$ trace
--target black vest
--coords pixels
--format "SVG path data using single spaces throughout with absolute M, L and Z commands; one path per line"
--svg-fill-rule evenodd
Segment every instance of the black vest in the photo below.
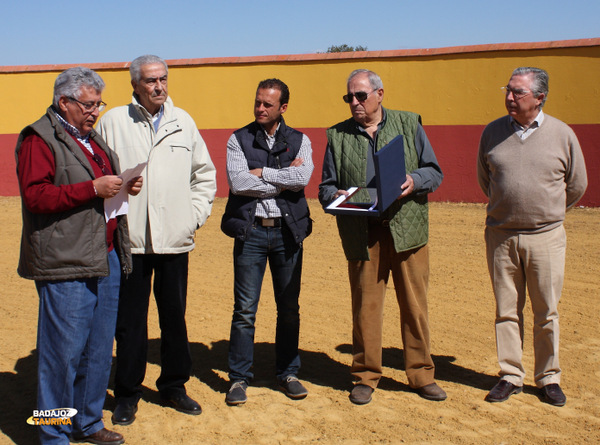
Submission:
M 264 132 L 259 124 L 254 122 L 234 132 L 247 160 L 250 170 L 263 167 L 276 168 L 283 168 L 288 167 L 298 154 L 302 141 L 303 133 L 286 126 L 282 117 L 281 122 L 275 137 L 275 142 L 272 149 L 269 149 Z M 303 189 L 297 192 L 286 190 L 278 195 L 275 199 L 286 225 L 292 233 L 296 241 L 299 245 L 312 231 L 312 222 Z M 254 221 L 258 198 L 235 195 L 230 190 L 228 200 L 221 224 L 221 229 L 226 235 L 244 241 Z

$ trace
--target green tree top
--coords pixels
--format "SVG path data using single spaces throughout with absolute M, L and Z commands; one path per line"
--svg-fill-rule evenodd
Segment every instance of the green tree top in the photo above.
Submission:
M 340 45 L 333 45 L 328 48 L 326 52 L 327 53 L 347 52 L 362 51 L 367 51 L 367 47 L 359 45 L 360 46 L 353 47 L 346 44 L 342 44 Z

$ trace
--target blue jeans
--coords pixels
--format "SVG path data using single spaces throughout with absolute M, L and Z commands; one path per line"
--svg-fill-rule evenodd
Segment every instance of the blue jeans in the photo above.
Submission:
M 296 243 L 287 227 L 263 227 L 255 224 L 244 242 L 236 239 L 234 246 L 234 309 L 230 336 L 229 355 L 230 381 L 243 380 L 247 382 L 253 378 L 252 368 L 254 348 L 255 321 L 265 269 L 268 260 L 271 272 L 277 309 L 276 342 L 276 375 L 279 381 L 291 374 L 297 374 L 300 367 L 300 359 L 298 351 L 299 329 L 299 308 L 298 301 L 300 290 L 302 262 L 302 247 Z
M 114 250 L 108 253 L 110 272 L 109 277 L 58 281 L 35 281 L 40 300 L 37 343 L 38 357 L 38 410 L 48 410 L 60 408 L 75 408 L 78 413 L 70 419 L 74 425 L 49 426 L 39 426 L 41 444 L 68 444 L 70 433 L 77 437 L 91 435 L 103 428 L 103 408 L 111 368 L 113 340 L 117 315 L 120 277 L 120 266 L 118 257 Z

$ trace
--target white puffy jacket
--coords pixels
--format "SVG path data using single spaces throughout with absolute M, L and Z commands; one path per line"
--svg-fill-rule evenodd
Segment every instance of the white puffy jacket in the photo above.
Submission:
M 158 131 L 154 130 L 151 116 L 139 103 L 134 93 L 131 104 L 110 110 L 100 119 L 97 129 L 109 146 L 118 154 L 122 171 L 148 160 L 148 164 L 143 173 L 143 187 L 138 196 L 129 196 L 129 211 L 128 218 L 132 253 L 137 254 L 155 253 L 160 254 L 171 254 L 189 252 L 194 248 L 195 230 L 204 224 L 210 214 L 216 190 L 216 171 L 206 146 L 192 117 L 184 111 L 174 106 L 169 97 L 164 105 L 164 112 Z

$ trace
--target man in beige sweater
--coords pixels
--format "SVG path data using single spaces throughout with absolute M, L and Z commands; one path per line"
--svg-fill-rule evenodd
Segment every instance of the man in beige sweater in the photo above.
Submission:
M 555 406 L 564 406 L 566 398 L 559 385 L 561 373 L 558 357 L 559 349 L 559 318 L 557 308 L 563 286 L 566 243 L 566 237 L 563 223 L 566 211 L 577 203 L 587 188 L 587 178 L 584 160 L 579 143 L 573 131 L 564 123 L 542 112 L 548 93 L 548 72 L 537 68 L 522 67 L 515 69 L 505 90 L 505 104 L 509 114 L 494 121 L 485 128 L 480 141 L 477 169 L 480 187 L 489 199 L 485 233 L 488 266 L 496 302 L 496 340 L 501 379 L 485 398 L 490 402 L 501 402 L 522 391 L 525 372 L 522 363 L 523 327 L 523 310 L 528 290 L 534 316 L 534 348 L 535 360 L 534 379 L 542 400 Z

